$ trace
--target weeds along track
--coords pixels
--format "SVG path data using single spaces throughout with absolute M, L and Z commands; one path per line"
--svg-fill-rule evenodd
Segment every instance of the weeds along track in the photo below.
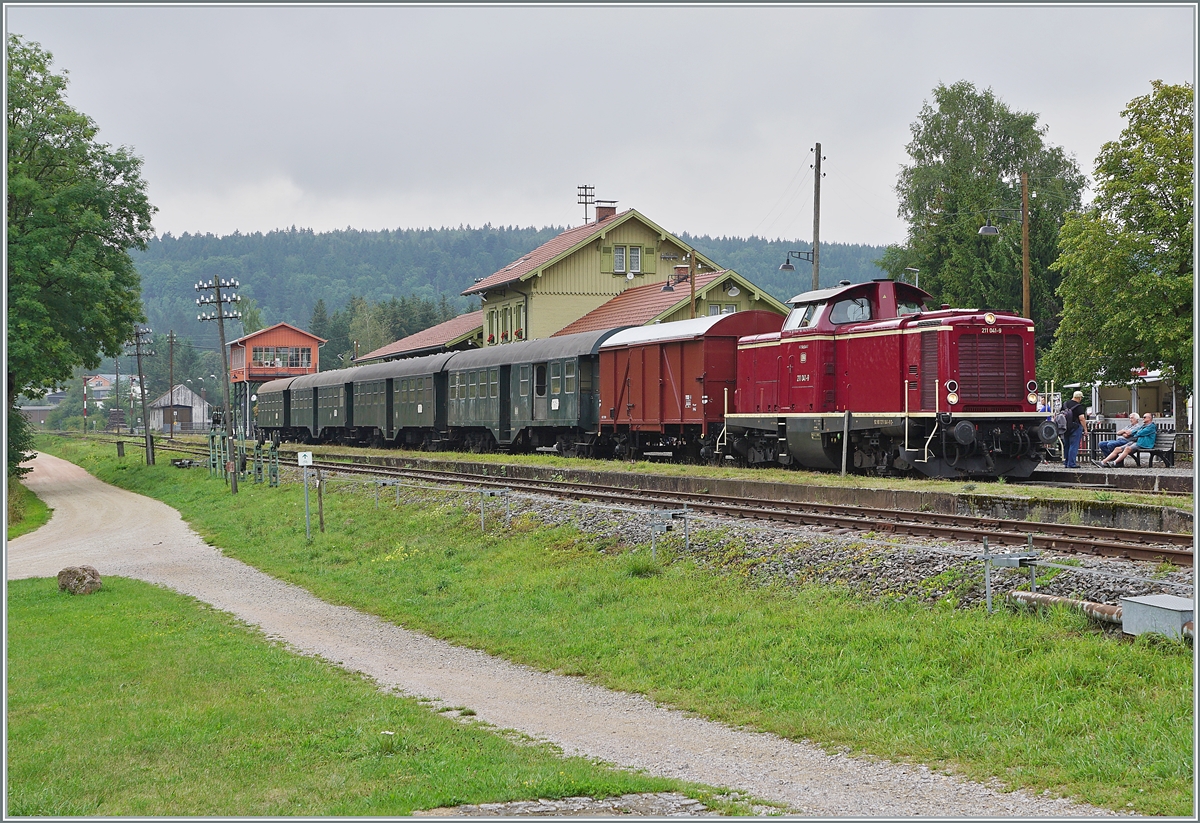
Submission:
M 1060 552 L 1172 563 L 1181 566 L 1193 566 L 1193 535 L 1034 521 L 1002 520 L 995 518 L 808 502 L 797 502 L 748 497 L 729 497 L 697 493 L 594 485 L 543 479 L 516 479 L 442 470 L 403 468 L 364 464 L 362 456 L 322 455 L 313 466 L 327 472 L 494 489 L 519 487 L 522 492 L 544 494 L 560 498 L 655 508 L 679 509 L 685 506 L 693 512 L 743 519 L 747 519 L 972 542 L 987 536 L 990 545 L 1035 548 Z M 184 445 L 158 444 L 155 448 L 207 456 L 207 450 Z M 295 453 L 281 450 L 281 456 Z

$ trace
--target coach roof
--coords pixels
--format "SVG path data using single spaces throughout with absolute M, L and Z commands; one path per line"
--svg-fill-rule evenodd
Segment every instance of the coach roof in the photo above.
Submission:
M 624 327 L 500 345 L 456 353 L 446 369 L 456 371 L 516 363 L 526 363 L 596 354 L 604 341 Z

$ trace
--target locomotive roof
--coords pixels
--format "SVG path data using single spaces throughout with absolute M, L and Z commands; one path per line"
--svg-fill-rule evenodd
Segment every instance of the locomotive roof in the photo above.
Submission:
M 516 363 L 523 363 L 596 354 L 603 342 L 624 327 L 608 329 L 487 347 L 453 354 L 451 362 L 446 366 L 447 370 L 458 370 Z
M 440 373 L 449 359 L 456 353 L 453 352 L 444 352 L 425 356 L 367 364 L 357 368 L 354 378 L 355 382 L 367 380 L 376 380 L 394 377 Z
M 849 291 L 866 287 L 874 287 L 881 280 L 874 280 L 864 283 L 854 283 L 800 293 L 786 302 L 791 305 L 804 304 L 828 301 L 834 297 Z M 924 298 L 930 298 L 930 294 L 916 287 L 901 281 L 895 281 L 897 288 L 904 288 L 916 292 Z
M 628 328 L 615 334 L 603 343 L 601 348 L 607 348 L 668 340 L 691 339 L 703 336 L 711 332 L 720 333 L 719 325 L 738 327 L 762 325 L 757 315 L 771 315 L 766 324 L 773 331 L 778 331 L 784 318 L 773 312 L 755 311 L 699 317 L 690 319 Z M 733 336 L 743 336 L 747 334 L 758 333 L 766 329 L 752 331 L 730 329 L 727 333 Z

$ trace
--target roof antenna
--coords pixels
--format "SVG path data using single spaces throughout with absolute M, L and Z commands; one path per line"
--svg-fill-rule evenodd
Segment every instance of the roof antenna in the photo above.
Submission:
M 594 202 L 594 186 L 586 185 L 577 186 L 578 201 L 577 202 L 584 205 L 585 209 L 585 215 L 584 224 L 589 223 L 588 212 L 588 206 Z

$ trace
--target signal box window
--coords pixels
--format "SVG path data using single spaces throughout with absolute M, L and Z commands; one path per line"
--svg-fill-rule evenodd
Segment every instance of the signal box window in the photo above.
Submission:
M 534 376 L 534 385 L 535 397 L 546 397 L 546 364 L 540 364 L 535 367 Z
M 871 320 L 871 310 L 869 298 L 859 297 L 840 301 L 835 303 L 830 314 L 830 321 L 835 324 L 840 324 Z

